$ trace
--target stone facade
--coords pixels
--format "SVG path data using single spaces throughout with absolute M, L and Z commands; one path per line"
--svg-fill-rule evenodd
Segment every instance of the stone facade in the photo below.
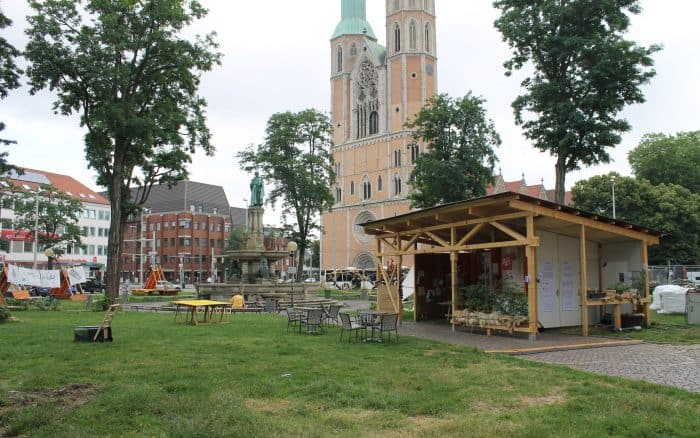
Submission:
M 338 181 L 332 189 L 336 199 L 333 211 L 323 214 L 322 267 L 328 269 L 348 267 L 376 268 L 374 241 L 365 236 L 359 224 L 408 212 L 410 204 L 406 196 L 410 190 L 409 180 L 414 159 L 425 146 L 413 140 L 412 132 L 404 127 L 420 110 L 426 101 L 437 93 L 437 60 L 436 56 L 434 0 L 386 0 L 386 47 L 379 45 L 365 18 L 365 0 L 342 0 L 343 15 L 331 42 L 331 117 L 335 129 L 333 153 Z M 403 259 L 403 264 L 411 264 L 410 260 Z

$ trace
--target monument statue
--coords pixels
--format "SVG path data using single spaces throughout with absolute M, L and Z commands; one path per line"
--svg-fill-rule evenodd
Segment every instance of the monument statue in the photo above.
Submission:
M 263 180 L 259 175 L 258 171 L 255 171 L 255 175 L 250 184 L 251 194 L 251 198 L 250 207 L 260 207 L 263 205 L 264 189 L 264 184 Z

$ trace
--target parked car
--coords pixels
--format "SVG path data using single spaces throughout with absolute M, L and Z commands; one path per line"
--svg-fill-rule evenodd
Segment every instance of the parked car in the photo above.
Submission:
M 47 287 L 43 287 L 31 286 L 29 289 L 30 295 L 35 296 L 41 296 L 43 297 L 50 296 L 52 288 Z
M 84 292 L 95 293 L 102 292 L 106 285 L 93 278 L 89 278 L 86 282 L 81 284 L 81 287 Z

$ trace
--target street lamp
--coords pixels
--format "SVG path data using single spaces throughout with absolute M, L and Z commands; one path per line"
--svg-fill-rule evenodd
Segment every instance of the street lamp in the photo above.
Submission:
M 610 179 L 611 183 L 612 201 L 612 215 L 613 219 L 616 219 L 616 215 L 615 196 L 615 175 L 611 175 Z
M 39 208 L 39 198 L 40 190 L 37 190 L 35 196 L 35 212 L 34 235 L 34 240 L 33 263 L 33 269 L 36 270 L 37 268 L 37 262 L 38 240 L 38 230 Z
M 294 267 L 295 253 L 296 252 L 298 247 L 295 241 L 289 241 L 287 245 L 287 250 L 290 254 L 291 258 L 291 261 L 290 272 L 294 274 L 294 280 L 296 281 L 297 277 L 296 272 L 296 268 Z

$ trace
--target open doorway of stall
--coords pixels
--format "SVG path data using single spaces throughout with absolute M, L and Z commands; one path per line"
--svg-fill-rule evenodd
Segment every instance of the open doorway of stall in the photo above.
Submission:
M 522 246 L 460 253 L 457 259 L 456 306 L 458 311 L 464 308 L 464 299 L 462 292 L 467 285 L 482 284 L 498 294 L 505 287 L 514 292 L 526 294 L 526 285 L 524 281 L 527 264 Z M 450 258 L 448 253 L 442 254 L 420 254 L 415 256 L 415 321 L 448 319 L 452 312 L 452 300 Z

